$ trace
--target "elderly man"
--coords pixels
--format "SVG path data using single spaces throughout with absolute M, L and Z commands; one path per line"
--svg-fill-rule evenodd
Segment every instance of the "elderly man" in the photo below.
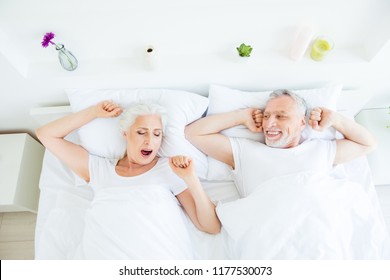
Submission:
M 279 90 L 272 93 L 263 112 L 258 109 L 249 108 L 205 117 L 189 125 L 186 129 L 186 136 L 195 146 L 208 155 L 231 166 L 237 188 L 241 195 L 241 199 L 225 203 L 219 203 L 216 210 L 222 224 L 222 234 L 226 250 L 231 259 L 380 259 L 389 257 L 390 249 L 390 242 L 383 220 L 373 207 L 367 195 L 361 186 L 347 180 L 339 180 L 328 175 L 334 165 L 346 162 L 366 154 L 375 147 L 376 141 L 366 129 L 353 121 L 335 112 L 325 108 L 314 108 L 310 114 L 308 124 L 315 130 L 320 131 L 332 127 L 344 135 L 344 139 L 330 140 L 310 139 L 303 141 L 300 134 L 306 126 L 306 105 L 304 100 L 288 90 Z M 218 132 L 237 125 L 244 125 L 254 132 L 264 133 L 266 143 L 240 138 L 228 138 Z
M 241 196 L 247 196 L 258 183 L 273 177 L 299 171 L 307 171 L 326 172 L 336 165 L 351 160 L 368 153 L 376 146 L 376 142 L 370 132 L 360 125 L 338 113 L 325 108 L 316 108 L 311 111 L 308 123 L 314 130 L 322 131 L 332 126 L 344 135 L 344 139 L 331 141 L 321 140 L 302 141 L 301 134 L 306 125 L 306 103 L 301 97 L 288 90 L 277 90 L 270 94 L 270 98 L 263 112 L 258 109 L 250 108 L 231 112 L 208 116 L 197 121 L 186 127 L 186 136 L 188 140 L 204 153 L 232 167 L 236 183 Z M 223 130 L 241 124 L 247 127 L 254 132 L 264 133 L 266 144 L 246 139 L 230 138 L 218 133 Z

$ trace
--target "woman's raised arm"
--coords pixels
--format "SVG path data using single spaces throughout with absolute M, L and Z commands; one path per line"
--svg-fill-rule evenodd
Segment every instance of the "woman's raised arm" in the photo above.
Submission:
M 170 165 L 175 174 L 185 181 L 189 189 L 187 189 L 176 196 L 179 201 L 194 224 L 199 230 L 212 234 L 216 234 L 220 232 L 221 226 L 220 222 L 216 214 L 215 207 L 203 189 L 195 170 L 194 165 L 192 160 L 186 156 L 176 156 L 170 158 Z
M 63 162 L 74 172 L 84 180 L 89 181 L 88 156 L 88 152 L 81 146 L 68 141 L 64 139 L 65 136 L 96 118 L 103 117 L 115 117 L 121 114 L 122 110 L 119 106 L 112 102 L 108 101 L 103 101 L 94 106 L 92 106 L 83 110 L 64 117 L 49 123 L 41 127 L 36 130 L 36 135 L 43 145 Z

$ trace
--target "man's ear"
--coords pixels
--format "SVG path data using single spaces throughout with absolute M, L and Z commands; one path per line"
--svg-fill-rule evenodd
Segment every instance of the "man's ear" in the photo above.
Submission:
M 303 117 L 301 120 L 301 130 L 303 130 L 306 126 L 306 117 Z

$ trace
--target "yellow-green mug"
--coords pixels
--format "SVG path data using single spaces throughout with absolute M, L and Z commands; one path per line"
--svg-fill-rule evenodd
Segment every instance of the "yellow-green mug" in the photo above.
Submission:
M 333 41 L 329 38 L 324 36 L 320 36 L 315 39 L 315 40 L 312 45 L 311 51 L 310 55 L 313 60 L 318 61 L 322 61 L 329 52 L 333 49 L 334 45 Z

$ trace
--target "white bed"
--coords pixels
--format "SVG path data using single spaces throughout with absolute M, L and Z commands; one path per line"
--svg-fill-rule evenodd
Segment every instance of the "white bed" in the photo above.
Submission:
M 81 183 L 65 166 L 47 150 L 44 158 L 40 184 L 40 198 L 36 229 L 35 245 L 36 259 L 80 259 L 80 245 L 84 237 L 85 221 L 86 216 L 90 210 L 93 193 L 89 186 Z M 293 245 L 296 251 L 311 251 L 300 256 L 300 258 L 328 258 L 365 259 L 390 258 L 388 254 L 388 236 L 383 216 L 372 180 L 370 170 L 366 158 L 362 157 L 347 164 L 338 166 L 333 173 L 334 178 L 355 182 L 360 196 L 364 194 L 369 210 L 358 209 L 363 215 L 351 217 L 351 224 L 349 228 L 353 233 L 353 241 L 354 251 L 361 251 L 356 254 L 344 254 L 312 255 L 316 248 L 311 244 Z M 201 259 L 228 259 L 232 257 L 231 246 L 240 246 L 240 242 L 236 240 L 232 243 L 228 232 L 223 228 L 222 233 L 215 236 L 199 232 L 192 224 L 188 223 L 189 230 L 196 258 Z M 205 190 L 213 201 L 222 205 L 230 205 L 229 203 L 240 203 L 239 196 L 234 184 L 221 166 L 216 167 L 215 162 L 208 161 L 208 176 L 203 176 L 202 183 Z M 337 103 L 339 111 L 347 111 L 354 116 L 364 103 L 361 98 L 358 105 L 356 102 L 349 103 L 350 98 L 361 96 L 361 92 L 351 91 L 342 95 L 342 102 Z M 34 109 L 33 113 L 40 123 L 44 123 L 70 111 L 68 106 L 56 108 L 44 109 Z M 359 232 L 359 228 L 355 226 L 357 221 L 361 221 L 362 217 L 370 222 L 376 228 L 372 232 L 373 236 L 368 241 L 365 232 Z M 242 259 L 255 258 L 278 259 L 287 259 L 294 258 L 292 254 L 284 254 L 279 253 L 258 255 L 241 255 Z M 262 248 L 271 251 L 275 249 L 266 244 L 271 242 L 275 243 L 275 235 L 270 227 L 269 236 L 261 235 L 265 239 L 269 238 L 269 242 L 265 241 Z M 364 246 L 357 245 L 361 243 L 377 247 L 377 254 L 369 255 L 364 255 Z M 68 136 L 69 140 L 80 143 L 79 133 L 75 132 Z M 349 188 L 350 193 L 346 193 L 337 198 L 342 200 L 348 197 L 354 197 L 354 188 Z M 272 216 L 277 222 L 277 226 L 283 226 L 285 216 Z M 108 253 L 104 258 L 115 259 L 122 258 L 117 255 Z M 289 244 L 285 242 L 278 245 L 288 249 Z M 320 226 L 334 226 L 335 222 L 324 224 Z M 232 222 L 238 217 L 233 211 Z M 310 226 L 305 225 L 304 231 L 310 231 Z M 329 240 L 327 245 L 333 245 L 334 240 Z M 210 100 L 209 112 L 213 105 Z M 277 195 L 277 193 L 271 193 L 268 195 Z M 285 203 L 281 199 L 278 203 Z M 318 225 L 312 225 L 314 229 Z

